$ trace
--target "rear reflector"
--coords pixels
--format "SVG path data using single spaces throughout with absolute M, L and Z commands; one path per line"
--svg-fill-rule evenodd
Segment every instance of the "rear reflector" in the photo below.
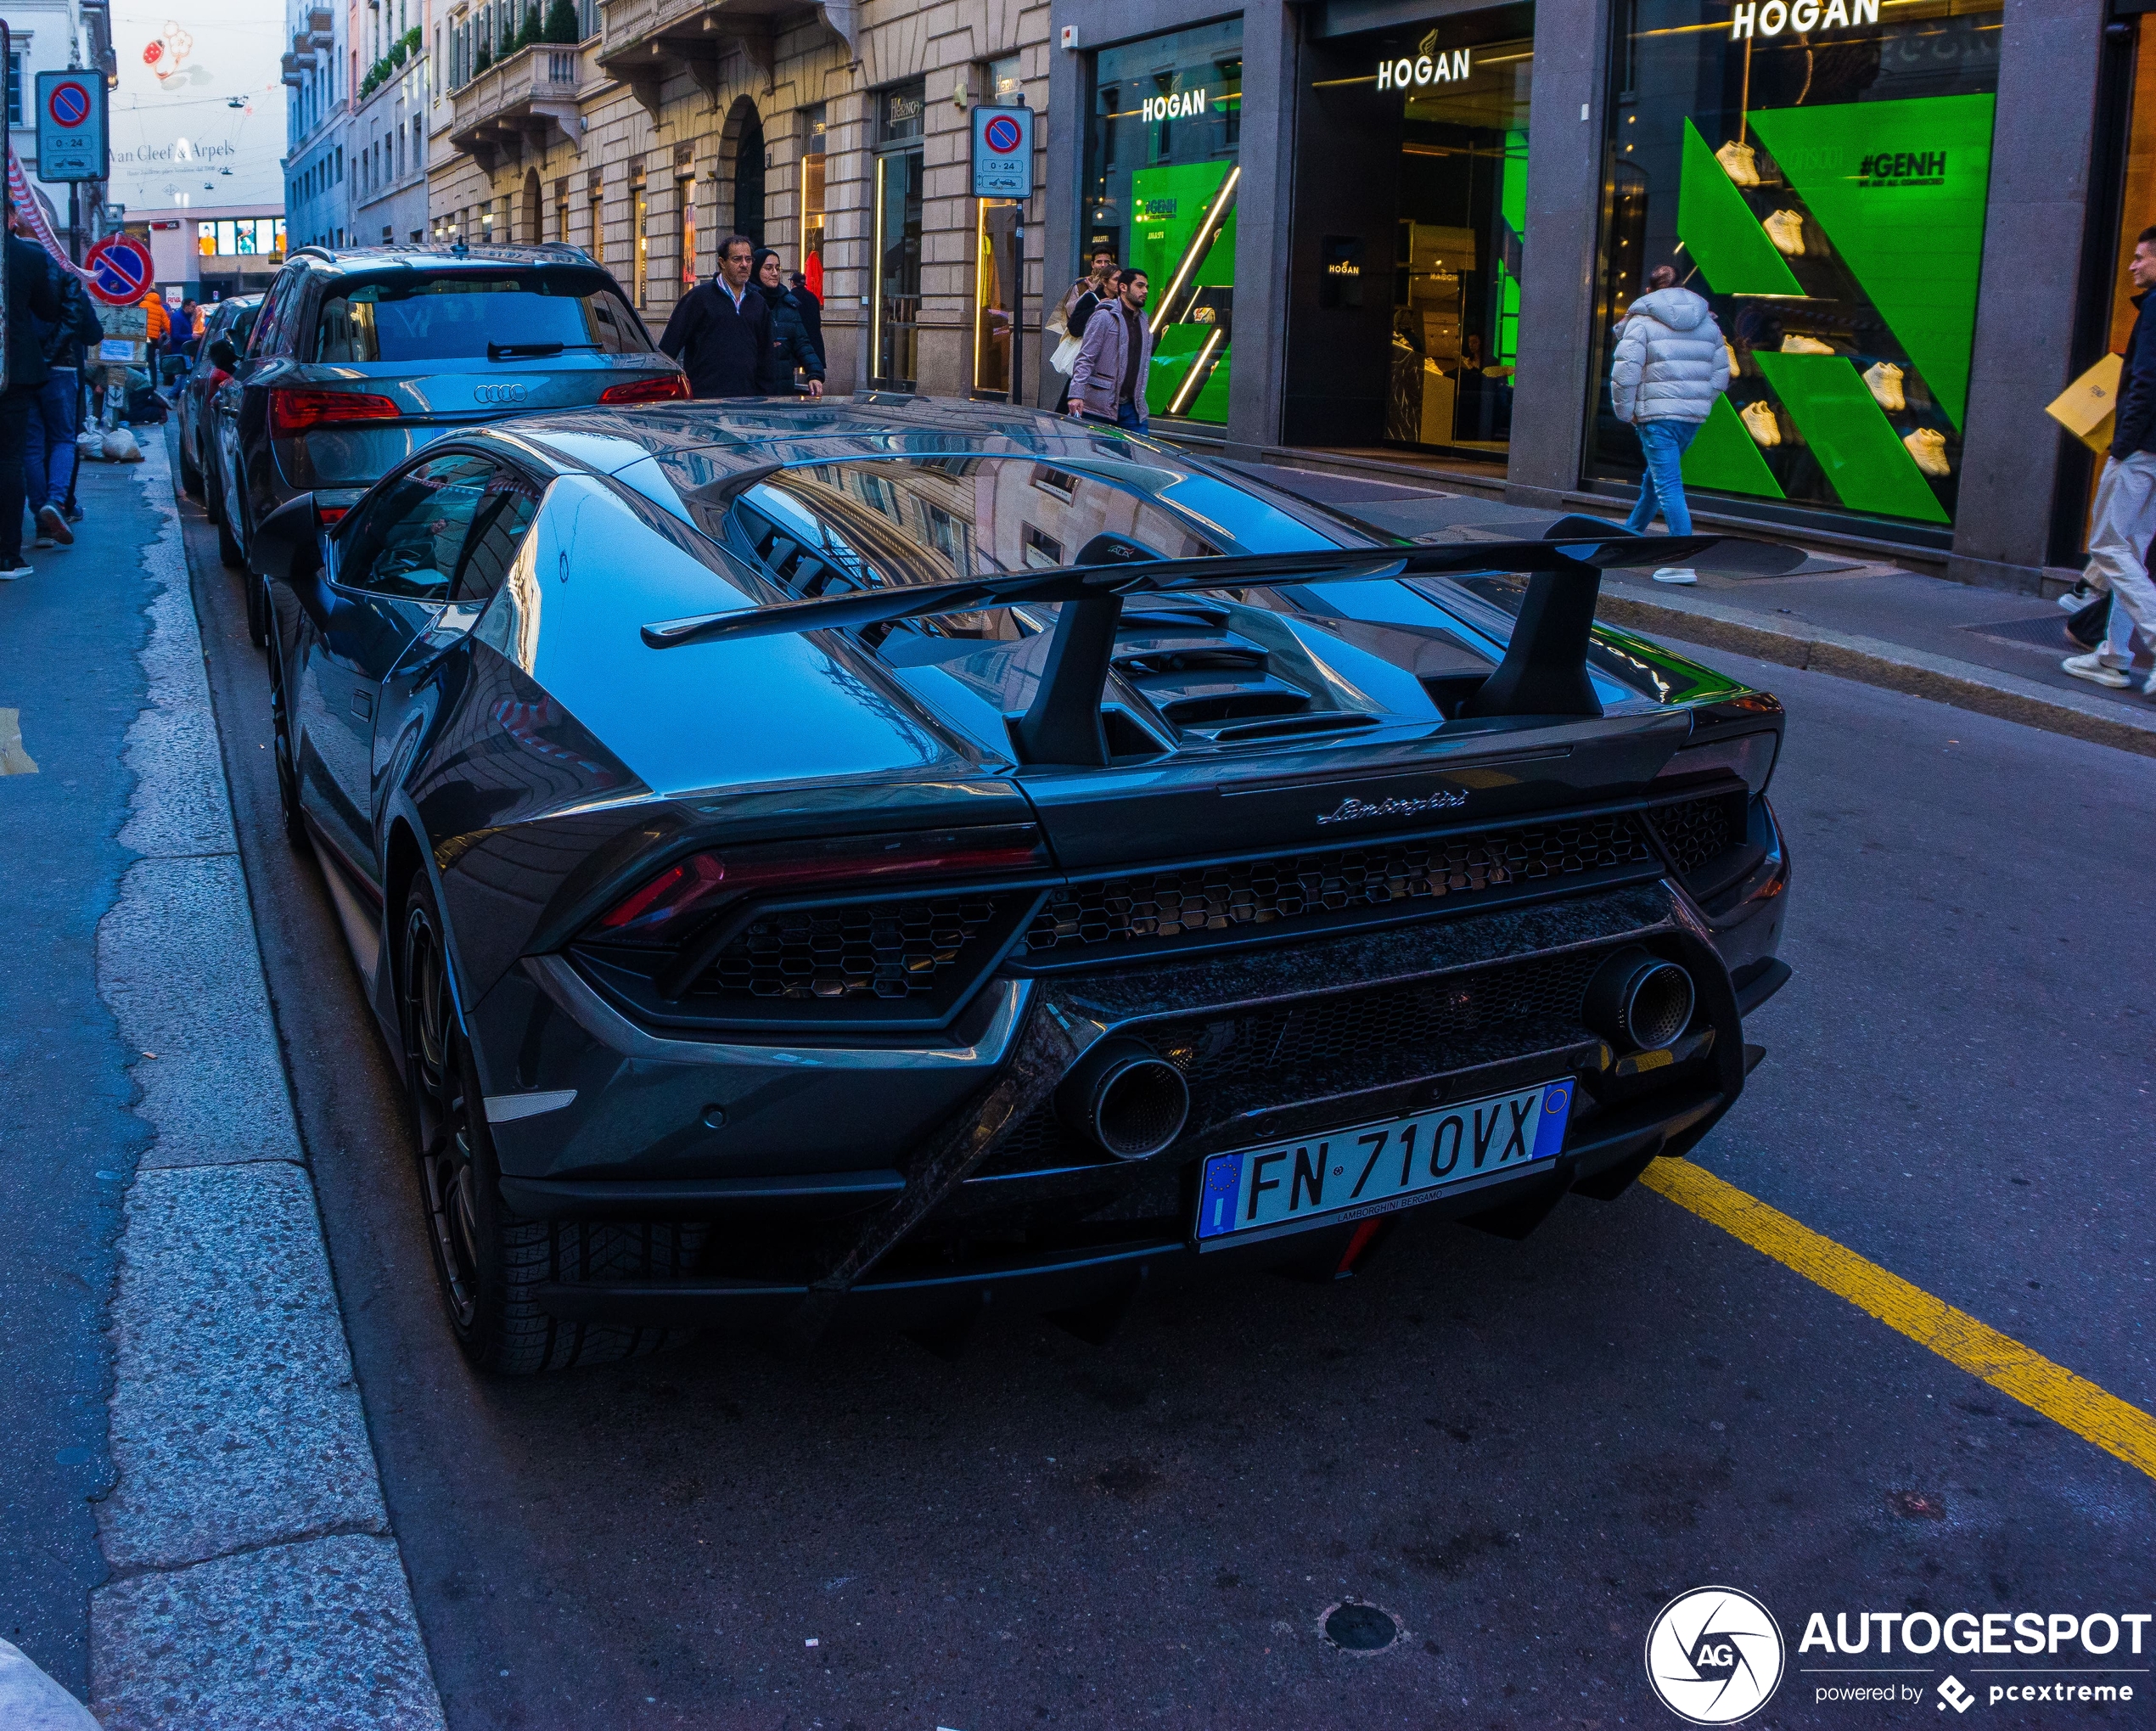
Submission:
M 341 520 L 350 508 L 335 506 L 317 506 L 317 520 L 323 525 L 333 524 Z
M 684 374 L 671 373 L 609 387 L 602 392 L 598 401 L 605 406 L 688 399 L 693 395 Z
M 277 388 L 270 392 L 269 417 L 272 437 L 291 437 L 318 426 L 352 422 L 398 419 L 401 411 L 394 400 L 376 395 L 317 389 Z

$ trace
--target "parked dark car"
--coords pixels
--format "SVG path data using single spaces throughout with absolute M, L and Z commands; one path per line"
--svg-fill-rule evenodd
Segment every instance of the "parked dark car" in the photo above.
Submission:
M 199 500 L 205 496 L 205 470 L 211 463 L 208 438 L 209 405 L 216 390 L 232 375 L 211 356 L 211 346 L 222 340 L 237 351 L 244 349 L 264 295 L 252 295 L 220 301 L 209 310 L 201 339 L 175 398 L 181 486 Z
M 213 396 L 210 514 L 217 523 L 225 563 L 242 570 L 254 527 L 285 500 L 307 492 L 330 516 L 350 505 L 384 472 L 446 434 L 537 409 L 686 399 L 689 385 L 677 363 L 660 352 L 615 279 L 580 250 L 564 245 L 485 247 L 401 245 L 346 250 L 300 247 L 274 278 L 244 347 L 224 340 L 205 346 L 232 377 Z M 256 642 L 265 641 L 267 615 L 258 585 L 250 584 L 247 615 Z
M 1158 443 L 1019 410 L 868 395 L 811 407 L 708 405 L 554 415 L 453 435 L 398 465 L 340 521 L 298 497 L 255 539 L 274 589 L 272 733 L 288 832 L 317 854 L 409 1097 L 439 1281 L 458 1340 L 480 1366 L 520 1372 L 619 1357 L 697 1325 L 815 1334 L 853 1311 L 948 1338 L 994 1295 L 1098 1334 L 1139 1288 L 1196 1265 L 1282 1261 L 1347 1273 L 1409 1205 L 1519 1236 L 1571 1191 L 1614 1197 L 1655 1156 L 1686 1151 L 1732 1106 L 1753 1063 L 1742 1019 L 1776 989 L 1790 867 L 1766 795 L 1784 728 L 1777 700 L 1620 631 L 1591 627 L 1598 565 L 1653 565 L 1703 548 L 1569 517 L 1541 542 L 1405 544 Z

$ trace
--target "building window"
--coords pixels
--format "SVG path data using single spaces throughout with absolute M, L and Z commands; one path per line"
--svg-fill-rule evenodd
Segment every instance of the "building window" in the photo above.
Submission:
M 605 248 L 603 194 L 595 184 L 590 191 L 587 206 L 589 236 L 589 251 L 595 262 L 604 263 Z
M 22 87 L 25 76 L 25 52 L 19 50 L 10 53 L 7 72 L 7 117 L 9 126 L 19 126 L 24 124 Z
M 1025 524 L 1022 531 L 1023 559 L 1027 568 L 1052 569 L 1062 566 L 1064 562 L 1064 547 L 1060 542 L 1031 524 Z
M 1093 102 L 1089 117 L 1081 256 L 1103 249 L 1148 276 L 1148 322 L 1155 340 L 1147 391 L 1151 413 L 1217 424 L 1226 421 L 1230 374 L 1242 74 L 1241 21 L 1228 20 L 1103 50 L 1095 57 Z
M 1734 361 L 1734 378 L 1682 458 L 1689 486 L 1739 497 L 1771 517 L 1794 507 L 1871 516 L 1913 538 L 1943 541 L 1956 508 L 1986 204 L 2002 13 L 1962 5 L 1895 6 L 1864 0 L 1826 7 L 1815 28 L 1794 28 L 1800 7 L 1744 7 L 1711 25 L 1698 25 L 1695 0 L 1620 0 L 1614 11 L 1605 167 L 1614 199 L 1602 238 L 1597 340 L 1599 391 L 1586 447 L 1589 481 L 1631 482 L 1642 471 L 1636 430 L 1614 419 L 1609 384 L 1612 329 L 1642 293 L 1644 275 L 1664 264 L 1709 302 Z
M 879 388 L 912 391 L 918 376 L 918 329 L 921 291 L 925 82 L 917 79 L 875 96 L 877 141 L 872 197 L 871 383 Z
M 680 251 L 677 276 L 682 291 L 693 285 L 697 279 L 697 222 L 694 197 L 695 182 L 693 172 L 678 172 L 689 165 L 678 164 L 676 184 L 676 204 L 680 215 Z
M 817 104 L 801 110 L 802 142 L 799 183 L 799 227 L 800 263 L 810 292 L 822 300 L 825 293 L 823 258 L 826 214 L 826 154 L 828 110 L 824 104 Z

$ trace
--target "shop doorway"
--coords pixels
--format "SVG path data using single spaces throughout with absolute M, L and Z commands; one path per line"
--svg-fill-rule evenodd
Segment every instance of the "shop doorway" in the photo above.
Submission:
M 1515 4 L 1312 42 L 1300 115 L 1285 431 L 1289 443 L 1345 448 L 1406 447 L 1501 464 L 1508 450 L 1524 255 L 1528 140 L 1533 63 L 1533 5 Z
M 925 86 L 921 80 L 880 93 L 872 197 L 872 386 L 912 391 L 917 380 L 924 211 Z

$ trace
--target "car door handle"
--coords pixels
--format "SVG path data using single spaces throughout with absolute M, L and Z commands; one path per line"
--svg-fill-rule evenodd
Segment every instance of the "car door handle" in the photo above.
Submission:
M 362 688 L 355 688 L 351 696 L 350 708 L 352 715 L 362 719 L 371 719 L 373 712 L 373 696 L 371 691 Z

